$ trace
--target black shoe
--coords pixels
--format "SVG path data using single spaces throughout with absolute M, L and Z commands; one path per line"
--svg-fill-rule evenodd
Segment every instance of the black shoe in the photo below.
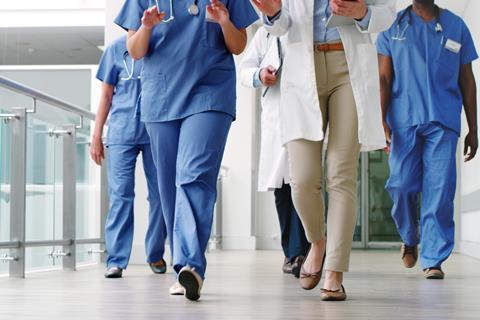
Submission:
M 304 257 L 302 256 L 297 256 L 294 261 L 291 265 L 292 267 L 292 274 L 297 278 L 301 277 L 300 276 L 301 267 L 303 263 L 304 259 Z
M 157 263 L 161 263 L 159 262 L 163 263 L 158 265 L 150 263 L 149 264 L 149 265 L 151 269 L 154 274 L 165 274 L 167 270 L 167 265 L 164 259 L 162 259 L 162 260 Z
M 286 257 L 285 256 L 284 261 L 282 268 L 283 273 L 288 274 L 292 274 L 292 264 L 288 258 Z
M 106 270 L 105 275 L 104 273 L 105 278 L 122 278 L 123 271 L 121 268 L 117 267 L 111 267 Z

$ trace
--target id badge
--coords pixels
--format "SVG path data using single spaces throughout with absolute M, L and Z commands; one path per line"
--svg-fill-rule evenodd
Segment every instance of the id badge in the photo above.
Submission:
M 446 41 L 445 48 L 448 50 L 452 52 L 457 54 L 460 52 L 462 45 L 454 40 L 449 39 Z

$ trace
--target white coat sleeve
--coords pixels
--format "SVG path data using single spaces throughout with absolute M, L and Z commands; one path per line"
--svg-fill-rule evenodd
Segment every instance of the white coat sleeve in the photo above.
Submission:
M 289 7 L 289 0 L 284 0 L 280 15 L 276 20 L 271 23 L 267 23 L 267 18 L 264 14 L 262 18 L 266 30 L 274 36 L 279 37 L 283 36 L 287 33 L 290 28 L 292 23 L 291 18 Z M 293 0 L 298 1 L 300 0 Z
M 245 52 L 239 67 L 240 79 L 241 84 L 246 87 L 254 88 L 253 82 L 254 76 L 257 71 L 260 67 L 263 57 L 264 53 L 262 49 L 267 45 L 266 33 L 261 30 L 258 30 L 255 35 L 250 44 Z
M 389 29 L 394 22 L 396 18 L 396 0 L 378 0 L 375 4 L 369 5 L 372 14 L 370 20 L 368 28 L 364 30 L 357 25 L 357 29 L 362 33 L 379 33 Z

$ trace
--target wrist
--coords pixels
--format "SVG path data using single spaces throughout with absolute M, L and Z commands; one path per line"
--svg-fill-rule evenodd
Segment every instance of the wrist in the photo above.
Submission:
M 142 28 L 147 31 L 151 31 L 153 28 L 153 26 L 149 26 L 143 23 L 142 24 Z
M 267 16 L 268 20 L 270 20 L 270 21 L 279 15 L 281 11 L 281 8 L 278 8 L 277 10 L 268 15 Z
M 223 21 L 219 21 L 218 23 L 222 29 L 228 27 L 233 24 L 230 19 L 231 18 L 228 18 Z
M 366 16 L 368 12 L 368 6 L 365 5 L 362 11 L 362 14 L 359 14 L 356 18 L 355 16 L 355 20 L 359 21 L 363 20 Z

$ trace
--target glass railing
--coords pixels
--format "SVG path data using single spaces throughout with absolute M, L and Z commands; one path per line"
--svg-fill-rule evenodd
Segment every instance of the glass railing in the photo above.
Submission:
M 90 123 L 94 119 L 94 115 L 88 111 L 55 98 L 0 76 L 0 111 L 1 115 L 0 136 L 0 176 L 1 186 L 0 209 L 0 275 L 7 274 L 13 277 L 25 277 L 25 272 L 41 270 L 62 269 L 75 270 L 76 266 L 100 262 L 104 251 L 103 228 L 107 208 L 105 168 L 94 167 L 88 159 Z

